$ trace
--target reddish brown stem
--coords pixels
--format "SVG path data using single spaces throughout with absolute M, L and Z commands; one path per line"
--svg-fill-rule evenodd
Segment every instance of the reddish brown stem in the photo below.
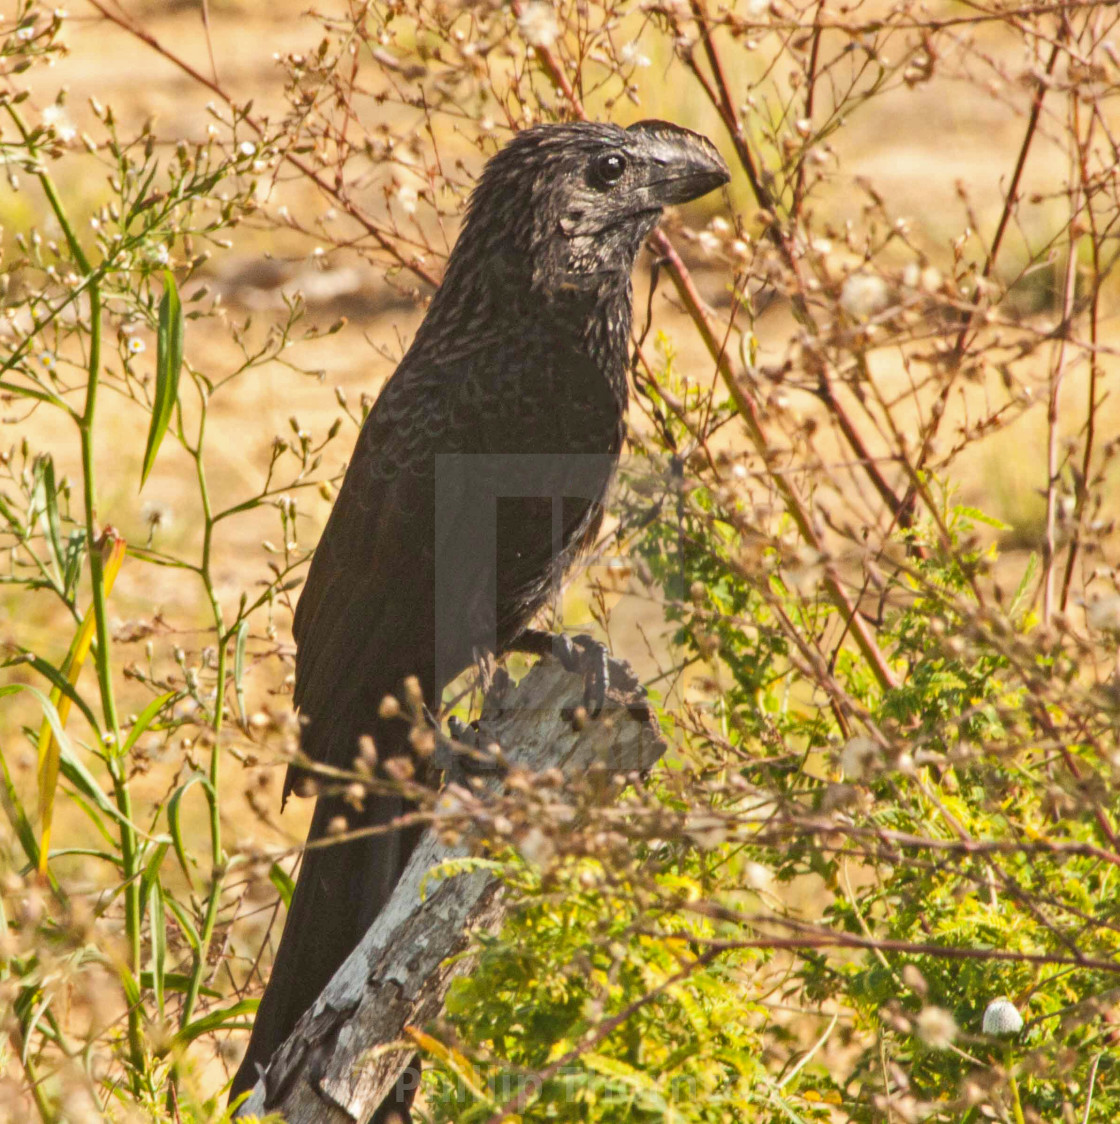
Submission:
M 380 249 L 389 255 L 396 263 L 433 288 L 439 285 L 439 279 L 414 258 L 404 255 L 390 236 L 352 204 L 346 194 L 324 179 L 308 164 L 290 152 L 283 152 L 283 159 L 298 170 L 337 204 L 374 239 Z M 89 0 L 90 4 L 105 18 L 142 42 L 220 98 L 232 109 L 238 108 L 232 98 L 219 83 L 208 78 L 184 60 L 166 48 L 150 33 L 123 14 L 113 11 L 100 0 Z M 258 136 L 265 137 L 265 129 L 254 117 L 243 113 L 241 118 Z
M 671 278 L 689 314 L 699 331 L 759 455 L 766 459 L 769 449 L 755 401 L 736 377 L 730 361 L 688 272 L 668 237 L 658 229 L 651 237 L 651 243 L 668 264 Z M 850 629 L 858 646 L 884 691 L 897 687 L 897 680 L 866 622 L 848 596 L 834 567 L 825 562 L 823 582 L 831 600 Z M 804 541 L 823 558 L 825 554 L 822 543 L 808 511 L 785 474 L 771 473 L 771 478 Z

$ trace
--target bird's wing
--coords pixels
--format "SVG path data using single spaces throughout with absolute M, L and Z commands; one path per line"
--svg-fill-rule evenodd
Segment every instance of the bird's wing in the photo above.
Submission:
M 295 702 L 308 721 L 303 752 L 316 760 L 348 768 L 354 755 L 356 738 L 376 713 L 381 698 L 396 687 L 403 676 L 415 674 L 423 677 L 431 658 L 424 597 L 416 595 L 431 569 L 432 536 L 431 449 L 441 443 L 447 415 L 442 403 L 444 382 L 437 374 L 402 365 L 380 395 L 364 426 L 332 512 L 317 549 L 295 613 L 294 630 L 297 647 Z

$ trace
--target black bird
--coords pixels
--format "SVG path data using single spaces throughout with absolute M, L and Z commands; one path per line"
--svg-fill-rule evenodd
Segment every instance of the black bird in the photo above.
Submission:
M 631 321 L 631 274 L 638 252 L 666 206 L 692 200 L 728 182 L 728 167 L 707 138 L 668 123 L 650 120 L 628 128 L 590 122 L 526 129 L 489 161 L 478 184 L 442 282 L 411 346 L 377 400 L 365 423 L 300 598 L 293 627 L 297 646 L 295 701 L 305 722 L 301 748 L 309 760 L 351 769 L 362 737 L 372 737 L 379 762 L 410 752 L 408 721 L 381 706 L 390 694 L 406 704 L 403 680 L 415 675 L 426 703 L 437 707 L 443 687 L 481 652 L 551 651 L 551 637 L 528 627 L 558 579 L 600 527 L 604 496 L 622 448 L 628 396 L 626 374 Z M 248 1089 L 385 904 L 417 839 L 416 830 L 400 830 L 306 851 L 275 962 L 231 1096 Z M 352 829 L 388 824 L 407 810 L 404 798 L 368 795 L 359 813 L 338 794 L 320 794 L 307 840 L 318 841 L 341 816 Z M 406 1120 L 412 1094 L 402 1092 L 391 1112 Z M 289 769 L 284 797 L 300 774 Z

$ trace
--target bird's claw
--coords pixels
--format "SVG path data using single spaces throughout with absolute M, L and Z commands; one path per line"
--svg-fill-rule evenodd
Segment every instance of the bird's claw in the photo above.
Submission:
M 474 749 L 479 749 L 479 735 L 478 722 L 465 723 L 457 716 L 453 715 L 448 718 L 448 733 L 451 740 Z
M 471 777 L 492 774 L 499 771 L 502 767 L 496 744 L 483 741 L 477 722 L 465 723 L 455 715 L 448 719 L 448 732 L 444 733 L 434 715 L 425 706 L 423 715 L 435 733 L 435 749 L 431 759 L 433 764 L 444 773 L 446 782 L 465 785 Z
M 585 682 L 584 705 L 591 719 L 598 717 L 603 710 L 610 681 L 609 664 L 609 653 L 606 645 L 587 634 L 570 635 L 562 634 L 556 638 L 555 653 L 564 668 L 570 672 L 583 674 Z

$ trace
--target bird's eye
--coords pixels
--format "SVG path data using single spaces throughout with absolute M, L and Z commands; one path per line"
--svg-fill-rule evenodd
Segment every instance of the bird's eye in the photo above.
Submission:
M 626 157 L 616 152 L 602 154 L 595 158 L 592 167 L 592 178 L 596 186 L 605 187 L 615 184 L 623 175 L 626 168 Z

